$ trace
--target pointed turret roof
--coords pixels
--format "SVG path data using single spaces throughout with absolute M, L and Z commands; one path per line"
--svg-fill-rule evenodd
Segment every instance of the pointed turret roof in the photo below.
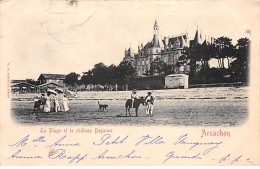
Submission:
M 154 35 L 153 42 L 152 40 L 153 46 L 154 47 L 160 47 L 160 43 L 159 42 L 158 36 Z
M 134 57 L 134 54 L 130 46 L 128 50 L 128 54 L 130 57 Z
M 187 46 L 186 40 L 182 37 L 184 36 L 181 36 L 181 47 Z
M 194 40 L 194 44 L 195 42 L 196 44 L 200 42 L 199 41 L 198 28 L 197 30 L 195 34 Z
M 155 20 L 154 27 L 158 27 L 157 20 Z
M 207 46 L 207 41 L 205 40 L 202 44 L 202 46 Z

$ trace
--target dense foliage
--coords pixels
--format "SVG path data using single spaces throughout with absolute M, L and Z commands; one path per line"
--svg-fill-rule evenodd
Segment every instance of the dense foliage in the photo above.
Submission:
M 220 37 L 215 40 L 214 43 L 210 44 L 202 43 L 204 44 L 198 44 L 194 46 L 187 49 L 184 56 L 187 62 L 190 66 L 190 84 L 205 83 L 238 82 L 248 82 L 249 52 L 249 48 L 250 42 L 248 38 L 242 38 L 238 40 L 236 45 L 232 45 L 232 39 L 225 37 Z M 218 63 L 218 67 L 209 67 L 208 62 L 212 59 L 217 59 Z M 227 62 L 227 66 L 224 66 L 224 58 Z
M 225 37 L 219 37 L 212 43 L 204 43 L 195 45 L 188 48 L 185 48 L 183 54 L 179 58 L 175 66 L 178 67 L 185 65 L 189 65 L 190 69 L 189 75 L 190 79 L 190 84 L 205 83 L 237 82 L 247 82 L 249 63 L 249 46 L 250 42 L 248 38 L 242 38 L 238 40 L 236 45 L 232 45 L 232 39 Z M 130 82 L 143 83 L 136 76 L 136 72 L 131 63 L 125 62 L 121 62 L 118 66 L 114 65 L 106 66 L 103 62 L 97 64 L 96 63 L 92 69 L 84 73 L 80 80 L 78 79 L 79 75 L 74 72 L 67 75 L 65 79 L 65 83 L 71 86 L 74 86 L 78 84 L 91 84 L 95 85 L 99 84 L 104 85 L 113 85 L 117 84 L 119 85 L 130 84 Z M 146 77 L 158 76 L 163 77 L 170 74 L 175 73 L 175 69 L 173 65 L 168 65 L 161 60 L 154 60 L 150 66 L 150 70 L 145 73 Z M 218 63 L 218 67 L 214 68 L 215 67 L 210 68 L 208 62 L 212 59 L 217 59 Z M 227 61 L 227 65 L 225 68 L 224 63 L 225 58 Z

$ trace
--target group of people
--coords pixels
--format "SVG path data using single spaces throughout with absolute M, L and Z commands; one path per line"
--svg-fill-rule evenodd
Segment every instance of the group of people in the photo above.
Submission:
M 50 93 L 48 93 L 48 91 L 46 96 L 43 92 L 40 97 L 37 97 L 37 95 L 34 99 L 34 109 L 36 108 L 40 109 L 40 106 L 43 105 L 43 112 L 57 112 L 62 111 L 66 112 L 69 111 L 68 102 L 69 104 L 68 99 L 66 96 L 66 94 L 60 93 L 56 94 Z M 151 92 L 148 92 L 146 97 L 145 98 L 144 102 L 146 106 L 146 112 L 147 116 L 153 116 L 153 107 L 154 99 Z M 137 100 L 137 91 L 134 89 L 132 92 L 131 96 L 132 102 L 132 107 L 134 107 L 134 102 L 136 98 Z
M 153 107 L 154 99 L 151 92 L 148 92 L 146 97 L 145 98 L 146 112 L 147 116 L 153 116 Z M 132 92 L 131 96 L 132 102 L 132 108 L 134 105 L 134 100 L 137 99 L 137 92 L 135 88 Z
M 40 106 L 43 105 L 43 112 L 57 112 L 62 111 L 66 112 L 69 111 L 68 102 L 68 97 L 67 99 L 66 94 L 61 93 L 59 94 L 55 94 L 47 93 L 47 95 L 46 96 L 43 92 L 40 97 L 38 97 L 36 96 L 34 100 L 34 109 L 36 108 L 40 109 Z

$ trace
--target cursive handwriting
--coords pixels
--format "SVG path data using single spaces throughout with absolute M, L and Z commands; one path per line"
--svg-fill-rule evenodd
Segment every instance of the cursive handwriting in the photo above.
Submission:
M 83 160 L 86 159 L 87 159 L 88 154 L 80 155 L 82 154 L 77 154 L 74 156 L 68 155 L 66 154 L 66 150 L 64 149 L 58 149 L 53 153 L 48 155 L 48 158 L 51 159 L 58 159 L 60 160 L 65 159 L 69 160 L 69 163 L 71 163 L 75 161 L 77 163 L 78 163 Z
M 20 147 L 18 146 L 23 147 L 25 146 L 29 143 L 27 142 L 29 139 L 29 135 L 25 136 L 25 137 L 21 139 L 17 142 L 11 145 L 8 146 L 11 146 Z M 39 136 L 41 137 L 32 140 L 32 142 L 45 142 L 45 136 Z
M 185 135 L 181 135 L 178 139 L 174 144 L 174 145 L 183 144 L 187 145 L 191 145 L 191 147 L 189 149 L 190 152 L 194 147 L 201 145 L 210 145 L 211 147 L 205 150 L 203 154 L 204 155 L 208 154 L 208 153 L 214 149 L 218 148 L 219 145 L 223 143 L 224 142 L 187 142 L 186 139 L 188 138 L 187 135 L 188 134 L 183 134 Z
M 19 150 L 16 152 L 7 159 L 12 159 L 16 158 L 21 159 L 34 159 L 37 158 L 35 159 L 41 158 L 42 158 L 42 157 L 38 155 L 39 156 L 28 156 L 20 155 L 20 154 L 22 150 Z
M 132 159 L 139 159 L 143 158 L 143 157 L 139 155 L 135 155 L 134 156 L 135 150 L 133 150 L 129 153 L 125 154 L 127 155 L 117 155 L 111 156 L 113 155 L 108 155 L 108 150 L 105 150 L 104 152 L 97 156 L 97 157 L 91 159 L 125 159 L 123 158 Z
M 97 145 L 98 146 L 103 144 L 107 145 L 120 144 L 126 143 L 126 139 L 127 140 L 129 136 L 128 135 L 122 139 L 121 140 L 119 135 L 116 139 L 115 139 L 111 141 L 109 141 L 111 137 L 111 136 L 110 134 L 106 134 L 101 137 L 100 142 L 93 142 L 93 145 Z
M 140 137 L 139 140 L 135 145 L 136 146 L 140 145 L 142 142 L 144 145 L 151 144 L 164 144 L 165 142 L 163 141 L 163 137 L 159 136 L 158 136 L 154 138 L 152 137 L 148 134 L 148 135 Z
M 254 161 L 244 154 L 238 153 L 240 154 L 225 153 L 224 144 L 223 142 L 213 141 L 204 142 L 195 140 L 186 134 L 180 135 L 171 142 L 162 136 L 156 135 L 151 135 L 146 133 L 140 137 L 133 138 L 128 135 L 121 136 L 121 135 L 114 136 L 110 134 L 106 134 L 97 137 L 97 139 L 90 141 L 88 147 L 92 151 L 87 153 L 84 148 L 86 143 L 85 141 L 83 147 L 78 141 L 70 142 L 68 136 L 57 136 L 58 139 L 54 142 L 49 142 L 45 136 L 35 137 L 28 135 L 16 140 L 8 146 L 13 152 L 7 155 L 7 159 L 11 160 L 24 159 L 38 160 L 45 159 L 51 160 L 54 162 L 64 162 L 77 164 L 78 163 L 92 160 L 94 161 L 111 160 L 116 162 L 122 159 L 133 161 L 139 159 L 141 163 L 148 159 L 152 160 L 155 155 L 154 160 L 159 160 L 164 164 L 173 163 L 177 161 L 190 162 L 195 161 L 202 165 L 204 160 L 209 160 L 216 164 L 223 165 L 227 164 L 232 165 L 246 164 L 255 165 Z M 48 146 L 49 153 L 44 152 Z M 210 151 L 212 155 L 207 155 Z M 166 153 L 161 155 L 162 152 Z M 165 145 L 163 147 L 159 145 Z M 152 154 L 152 157 L 148 156 Z M 127 148 L 128 150 L 122 149 Z M 158 149 L 158 154 L 156 151 Z
M 228 154 L 228 155 L 221 158 L 218 163 L 221 163 L 227 160 L 228 158 L 229 156 L 230 158 L 230 154 Z
M 199 155 L 201 154 L 199 153 L 195 155 L 190 156 L 184 155 L 175 155 L 175 152 L 173 151 L 171 152 L 169 152 L 166 156 L 167 158 L 162 162 L 165 163 L 170 159 L 174 159 L 172 158 L 179 159 L 196 159 L 194 160 L 198 159 L 202 159 L 203 158 Z
M 26 136 L 17 142 L 11 145 L 8 146 L 13 146 L 17 147 L 21 146 L 22 147 L 26 145 L 27 145 L 27 140 L 28 142 L 29 135 Z
M 66 137 L 66 135 L 64 136 L 59 139 L 54 143 L 47 147 L 51 147 L 54 146 L 52 147 L 59 146 L 80 146 L 80 144 L 78 143 L 61 143 Z
M 38 138 L 33 140 L 33 142 L 45 142 L 45 136 L 41 136 Z
M 241 155 L 237 157 L 231 162 L 231 166 L 232 165 L 237 162 L 239 161 L 242 156 L 243 155 Z
M 233 165 L 233 164 L 238 162 L 241 161 L 246 161 L 248 163 L 252 163 L 250 164 L 255 165 L 252 161 L 251 162 L 249 158 L 245 159 L 242 159 L 243 155 L 235 156 L 231 157 L 231 154 L 229 154 L 221 158 L 218 162 L 219 164 L 225 162 L 230 162 L 231 165 Z

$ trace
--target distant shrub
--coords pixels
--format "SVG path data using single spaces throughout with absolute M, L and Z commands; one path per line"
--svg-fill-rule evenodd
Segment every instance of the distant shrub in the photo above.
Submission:
M 136 89 L 140 90 L 149 89 L 154 89 L 152 90 L 159 89 L 163 89 L 165 85 L 165 81 L 164 77 L 158 76 L 154 76 L 152 77 L 146 77 L 134 78 L 130 80 L 128 84 L 129 90 Z

